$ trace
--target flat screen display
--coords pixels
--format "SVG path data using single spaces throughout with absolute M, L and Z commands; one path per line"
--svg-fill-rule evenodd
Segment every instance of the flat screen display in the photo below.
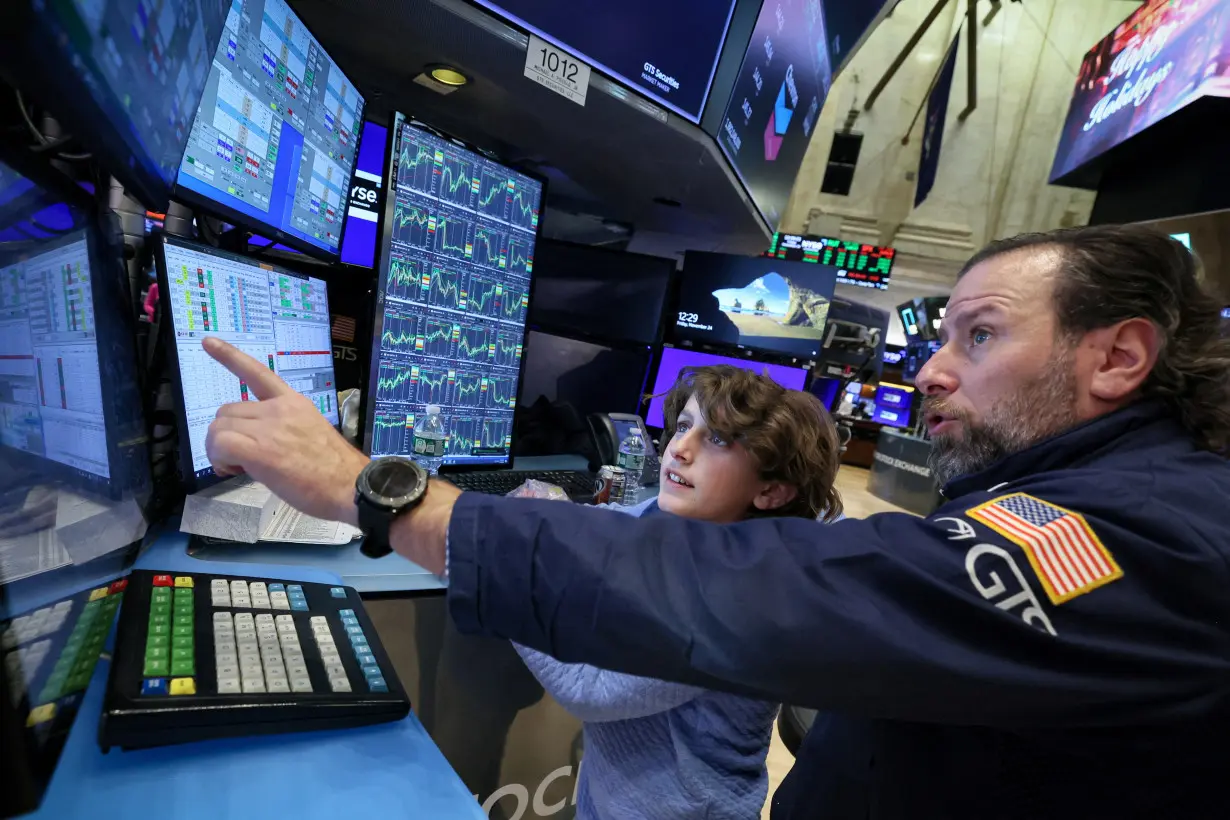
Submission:
M 877 387 L 875 397 L 875 407 L 872 417 L 872 421 L 888 426 L 899 428 L 909 427 L 911 414 L 914 391 L 912 387 L 886 384 L 882 384 Z
M 664 411 L 665 395 L 675 383 L 681 371 L 685 368 L 718 365 L 730 365 L 768 376 L 786 389 L 803 390 L 808 374 L 806 369 L 760 362 L 739 358 L 729 357 L 680 348 L 663 347 L 645 419 L 648 426 L 658 428 L 664 427 Z
M 748 257 L 688 251 L 685 256 L 673 332 L 673 338 L 715 345 L 734 346 L 802 358 L 817 357 L 823 345 L 824 329 L 835 288 L 838 268 L 800 262 L 788 262 L 762 257 Z
M 833 76 L 824 19 L 817 0 L 767 0 L 762 7 L 716 138 L 764 219 L 775 229 L 784 211 Z
M 582 416 L 596 412 L 637 414 L 646 388 L 651 356 L 649 347 L 636 350 L 617 349 L 584 341 L 531 331 L 527 337 L 525 373 L 519 403 L 527 407 L 542 399 L 552 403 L 568 403 Z
M 1049 179 L 1055 181 L 1202 96 L 1230 96 L 1230 4 L 1223 0 L 1149 0 L 1088 51 L 1083 59 Z
M 335 426 L 339 421 L 326 285 L 324 281 L 194 243 L 163 236 L 158 263 L 166 276 L 163 300 L 170 316 L 177 359 L 175 371 L 184 426 L 180 430 L 185 475 L 191 473 L 198 487 L 215 476 L 205 449 L 205 435 L 221 404 L 257 400 L 249 387 L 211 358 L 200 345 L 206 335 L 222 338 L 260 361 L 313 403 Z
M 0 32 L 0 53 L 7 51 L 22 62 L 14 69 L 23 80 L 39 73 L 52 84 L 47 99 L 42 100 L 77 138 L 100 154 L 101 163 L 124 184 L 130 194 L 150 206 L 165 207 L 204 88 L 230 0 L 167 0 L 158 4 L 133 0 L 100 0 L 96 2 L 33 2 L 36 25 L 25 29 L 22 45 L 30 54 L 1 45 L 5 37 Z M 81 104 L 87 96 L 94 106 Z
M 775 233 L 770 246 L 764 255 L 781 260 L 807 262 L 838 268 L 837 283 L 887 290 L 895 255 L 894 248 L 883 248 L 866 244 L 825 237 Z
M 863 36 L 873 24 L 888 0 L 859 0 L 855 2 L 848 0 L 821 0 L 821 4 L 830 59 L 835 72 L 847 63 Z
M 365 100 L 284 0 L 233 0 L 177 176 L 177 196 L 202 202 L 223 215 L 293 246 L 332 257 L 338 256 Z
M 538 246 L 535 262 L 535 291 L 529 314 L 530 325 L 579 334 L 605 341 L 653 344 L 658 341 L 667 294 L 676 263 L 671 259 L 544 240 Z
M 734 0 L 675 0 L 665 3 L 652 0 L 571 0 L 476 0 L 479 4 L 585 60 L 590 64 L 694 122 L 698 122 L 705 104 L 734 5 Z
M 429 404 L 441 405 L 448 430 L 445 466 L 510 464 L 514 410 L 517 404 L 526 323 L 544 183 L 397 114 L 391 144 L 391 201 L 386 204 L 368 397 L 365 447 L 373 457 L 408 454 L 415 420 Z
M 363 124 L 362 136 L 353 179 L 350 187 L 341 257 L 343 263 L 366 267 L 374 267 L 378 228 L 378 217 L 383 207 L 383 167 L 387 146 L 387 127 L 368 121 Z

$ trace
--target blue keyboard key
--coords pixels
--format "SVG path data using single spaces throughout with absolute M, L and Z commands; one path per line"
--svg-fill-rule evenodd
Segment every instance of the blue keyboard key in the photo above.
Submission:
M 338 611 L 338 614 L 343 618 L 352 617 L 356 616 L 354 610 L 350 609 L 343 609 Z
M 370 691 L 375 692 L 388 692 L 388 687 L 384 677 L 368 677 L 367 681 Z
M 301 599 L 295 599 L 289 601 L 292 610 L 297 611 L 308 611 L 309 608 L 305 600 Z
M 381 671 L 377 665 L 373 664 L 368 664 L 361 667 L 364 674 L 365 678 L 382 677 Z
M 359 626 L 360 624 L 357 618 L 352 616 L 344 616 L 340 619 L 344 627 L 355 626 Z
M 301 585 L 297 584 L 289 584 L 286 588 L 287 594 L 294 594 L 303 595 L 303 589 Z
M 346 592 L 345 588 L 338 587 L 334 587 L 330 589 L 331 596 L 334 598 L 346 598 Z
M 347 634 L 354 635 L 362 635 L 363 633 L 362 627 L 357 625 L 351 625 L 345 627 Z
M 368 651 L 356 648 L 356 658 L 360 664 L 364 666 L 377 664 L 377 662 L 373 654 Z
M 165 696 L 168 694 L 167 681 L 163 678 L 152 678 L 143 680 L 141 694 L 145 696 Z
M 350 641 L 355 651 L 366 651 L 369 645 L 365 635 L 361 634 L 354 635 L 349 635 Z
M 281 583 L 270 583 L 267 588 L 268 592 L 285 592 L 285 585 Z

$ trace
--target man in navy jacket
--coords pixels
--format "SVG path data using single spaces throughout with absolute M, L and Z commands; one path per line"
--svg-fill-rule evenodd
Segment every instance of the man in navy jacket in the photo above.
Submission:
M 947 306 L 940 349 L 917 377 L 946 502 L 927 519 L 892 513 L 828 525 L 777 518 L 724 527 L 673 519 L 638 519 L 566 505 L 465 494 L 437 481 L 422 504 L 393 525 L 395 549 L 450 580 L 449 609 L 460 630 L 504 637 L 572 661 L 818 708 L 834 718 L 805 742 L 793 773 L 774 799 L 774 818 L 1206 818 L 1226 816 L 1223 778 L 1230 767 L 1230 349 L 1219 334 L 1219 305 L 1199 288 L 1190 252 L 1174 240 L 1135 228 L 1098 227 L 1024 236 L 991 245 L 967 264 Z M 220 471 L 246 470 L 291 503 L 317 516 L 355 521 L 352 485 L 367 459 L 347 446 L 306 402 L 233 348 L 208 340 L 206 348 L 259 392 L 261 403 L 224 407 L 209 434 L 210 459 Z

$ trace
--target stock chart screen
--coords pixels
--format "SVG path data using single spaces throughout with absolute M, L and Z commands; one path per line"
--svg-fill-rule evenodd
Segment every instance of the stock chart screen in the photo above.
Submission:
M 415 420 L 431 404 L 440 404 L 448 431 L 445 465 L 501 464 L 510 460 L 513 415 L 516 405 L 534 253 L 543 188 L 538 181 L 430 131 L 399 119 L 394 136 L 392 173 L 394 197 L 382 249 L 379 305 L 373 349 L 366 447 L 372 456 L 409 454 Z
M 764 255 L 781 260 L 809 262 L 839 268 L 837 283 L 887 290 L 895 257 L 895 249 L 825 237 L 778 233 L 774 234 L 770 247 Z

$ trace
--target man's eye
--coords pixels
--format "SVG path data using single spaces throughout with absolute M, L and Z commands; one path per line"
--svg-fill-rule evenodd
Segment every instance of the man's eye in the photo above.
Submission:
M 727 447 L 727 441 L 720 436 L 714 435 L 710 439 L 713 444 L 719 447 Z
M 976 346 L 983 344 L 991 339 L 991 333 L 985 329 L 974 329 L 970 335 L 971 343 Z
M 682 422 L 677 424 L 675 435 L 676 433 L 676 436 L 685 434 L 690 428 L 689 424 Z

